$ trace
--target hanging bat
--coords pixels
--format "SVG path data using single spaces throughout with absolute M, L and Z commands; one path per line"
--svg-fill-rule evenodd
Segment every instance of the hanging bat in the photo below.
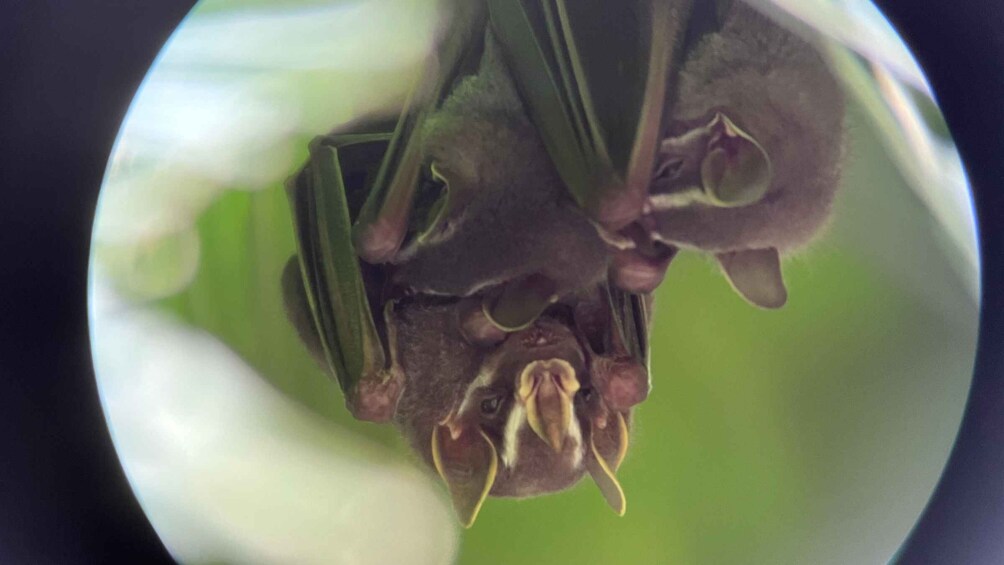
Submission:
M 652 302 L 601 283 L 549 307 L 529 325 L 506 335 L 502 343 L 470 329 L 470 312 L 482 312 L 481 300 L 412 295 L 386 302 L 376 338 L 383 337 L 387 348 L 385 368 L 366 374 L 345 390 L 355 416 L 380 422 L 390 416 L 417 453 L 440 474 L 447 485 L 462 525 L 471 526 L 487 496 L 527 497 L 569 488 L 589 473 L 610 506 L 623 516 L 627 502 L 615 474 L 627 452 L 632 409 L 649 394 L 647 335 Z M 289 316 L 311 353 L 324 366 L 330 367 L 332 354 L 319 333 L 302 280 L 300 263 L 295 257 L 287 264 L 282 281 Z M 342 376 L 343 387 L 351 381 Z
M 568 488 L 588 472 L 614 510 L 623 514 L 626 500 L 614 474 L 626 454 L 631 409 L 649 394 L 647 334 L 651 301 L 606 285 L 608 250 L 587 217 L 568 196 L 521 109 L 519 100 L 489 37 L 477 73 L 464 80 L 427 121 L 423 152 L 430 162 L 422 188 L 436 197 L 449 187 L 450 207 L 438 209 L 421 193 L 394 263 L 378 265 L 356 260 L 350 229 L 364 217 L 368 178 L 380 178 L 372 157 L 388 139 L 384 134 L 339 134 L 314 141 L 310 163 L 289 185 L 300 253 L 284 271 L 283 285 L 288 314 L 315 358 L 339 378 L 351 411 L 359 419 L 395 422 L 416 450 L 446 481 L 463 524 L 471 525 L 486 495 L 525 497 Z M 518 161 L 503 163 L 495 180 L 482 169 L 478 194 L 462 183 L 464 163 L 486 158 L 504 135 L 526 146 Z M 470 252 L 486 236 L 482 265 Z M 498 116 L 496 123 L 479 124 L 480 116 Z M 522 192 L 514 195 L 508 181 L 516 179 Z
M 298 248 L 282 277 L 288 315 L 314 356 L 339 381 L 351 413 L 363 420 L 394 421 L 416 450 L 446 481 L 463 524 L 471 524 L 486 496 L 530 496 L 567 488 L 588 471 L 612 506 L 622 514 L 625 500 L 614 474 L 626 452 L 631 409 L 649 394 L 647 335 L 653 291 L 679 246 L 716 252 L 739 291 L 757 305 L 774 306 L 754 285 L 763 278 L 747 252 L 771 240 L 715 239 L 717 218 L 690 223 L 673 215 L 687 210 L 748 211 L 750 225 L 769 214 L 756 207 L 794 191 L 777 168 L 792 160 L 769 127 L 760 125 L 758 105 L 718 105 L 701 90 L 731 62 L 710 38 L 734 43 L 744 25 L 768 26 L 727 2 L 699 4 L 683 1 L 586 2 L 489 0 L 456 4 L 454 25 L 392 129 L 376 125 L 315 139 L 307 165 L 288 184 Z M 743 88 L 745 83 L 725 80 L 711 91 L 729 102 L 719 90 Z M 766 36 L 761 51 L 788 36 Z M 756 66 L 754 55 L 731 63 Z
M 642 235 L 640 249 L 657 242 L 674 248 L 688 248 L 714 254 L 734 288 L 751 303 L 766 308 L 781 307 L 788 296 L 781 273 L 779 256 L 806 246 L 827 221 L 838 182 L 844 142 L 843 129 L 844 104 L 840 87 L 813 46 L 741 2 L 721 3 L 712 23 L 696 41 L 681 66 L 644 212 L 632 233 Z M 651 260 L 630 249 L 619 257 L 614 265 L 652 265 Z M 657 263 L 649 279 L 627 287 L 647 291 L 660 281 L 666 265 Z

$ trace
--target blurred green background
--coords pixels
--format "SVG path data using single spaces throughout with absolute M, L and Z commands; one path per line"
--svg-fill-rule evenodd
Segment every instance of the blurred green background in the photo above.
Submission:
M 958 253 L 946 240 L 946 227 L 899 169 L 870 108 L 854 102 L 848 111 L 849 155 L 831 228 L 809 250 L 784 263 L 790 298 L 783 310 L 769 312 L 752 308 L 734 294 L 713 263 L 688 252 L 678 256 L 658 293 L 652 344 L 652 395 L 637 411 L 632 447 L 619 475 L 629 503 L 625 518 L 615 517 L 588 479 L 569 492 L 531 500 L 489 500 L 472 530 L 461 532 L 458 563 L 875 563 L 888 561 L 919 515 L 945 463 L 964 408 L 975 346 L 977 307 L 972 290 L 976 274 L 959 268 Z M 392 450 L 392 458 L 419 465 L 392 429 L 353 421 L 344 408 L 338 387 L 316 367 L 285 320 L 279 287 L 280 270 L 295 248 L 282 180 L 305 159 L 308 139 L 366 108 L 367 92 L 386 84 L 378 105 L 391 105 L 414 72 L 414 59 L 402 58 L 359 83 L 366 66 L 306 68 L 281 78 L 285 100 L 314 109 L 337 92 L 354 91 L 321 123 L 307 110 L 301 128 L 284 132 L 281 167 L 254 180 L 210 183 L 185 222 L 145 238 L 115 238 L 111 227 L 102 231 L 102 214 L 113 215 L 115 196 L 103 195 L 95 238 L 95 269 L 126 302 L 217 337 L 284 395 L 348 433 Z M 251 7 L 216 1 L 201 3 L 185 25 L 209 33 L 197 24 L 223 17 L 281 17 L 296 10 L 275 1 Z M 342 2 L 346 9 L 426 12 L 427 3 Z M 132 179 L 179 173 L 176 168 L 132 163 Z M 226 89 L 227 79 L 211 63 L 185 76 L 208 77 Z M 269 69 L 234 66 L 239 76 L 273 77 Z M 262 497 L 283 497 L 281 482 L 266 484 Z M 169 71 L 199 58 L 193 55 L 162 64 Z M 147 147 L 152 160 L 178 158 L 180 148 L 169 156 Z M 271 79 L 249 88 L 275 94 Z M 131 179 L 129 194 L 142 194 L 145 184 Z M 363 512 L 355 517 L 363 526 L 379 530 Z M 102 318 L 94 317 L 94 335 L 101 340 Z M 129 453 L 120 449 L 125 467 L 130 470 Z M 113 163 L 109 183 L 122 173 Z M 347 448 L 339 455 L 351 459 L 356 454 Z M 184 547 L 185 539 L 175 540 L 168 547 Z M 118 154 L 130 147 L 121 139 Z M 354 42 L 367 42 L 362 30 Z

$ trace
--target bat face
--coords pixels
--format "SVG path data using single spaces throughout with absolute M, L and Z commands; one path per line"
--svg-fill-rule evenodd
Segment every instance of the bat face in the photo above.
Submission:
M 418 292 L 465 297 L 489 286 L 537 273 L 552 281 L 557 292 L 595 284 L 605 276 L 609 254 L 585 215 L 572 201 L 540 139 L 539 134 L 528 119 L 506 69 L 489 37 L 478 73 L 463 80 L 425 124 L 422 135 L 422 157 L 444 185 L 443 211 L 434 233 L 420 241 L 406 242 L 394 261 L 397 266 L 395 281 Z
M 782 252 L 798 248 L 810 239 L 826 219 L 837 182 L 843 141 L 843 104 L 840 88 L 813 47 L 741 3 L 735 3 L 720 32 L 705 37 L 681 68 L 678 97 L 660 151 L 661 169 L 652 185 L 654 234 L 660 241 L 710 252 L 734 251 L 739 249 L 774 248 Z M 733 176 L 749 193 L 715 199 L 707 174 L 719 154 L 724 162 L 717 175 Z M 688 169 L 701 168 L 702 180 L 687 176 Z
M 624 508 L 623 496 L 614 474 L 627 449 L 630 406 L 609 407 L 593 370 L 597 356 L 566 313 L 546 313 L 527 328 L 508 334 L 501 343 L 491 347 L 469 344 L 459 326 L 457 308 L 453 305 L 408 306 L 399 313 L 399 343 L 406 382 L 395 420 L 416 451 L 445 480 L 463 524 L 471 525 L 486 496 L 526 497 L 563 490 L 575 484 L 587 473 L 593 476 L 604 495 L 620 513 Z
M 675 103 L 671 106 L 646 209 L 639 221 L 647 240 L 675 248 L 687 248 L 714 254 L 735 289 L 753 304 L 770 309 L 784 305 L 787 296 L 780 270 L 780 256 L 803 247 L 819 232 L 829 218 L 843 154 L 843 101 L 840 88 L 814 47 L 740 2 L 734 2 L 722 19 L 720 29 L 701 38 L 681 67 Z M 646 265 L 628 252 L 620 263 Z M 662 273 L 650 266 L 651 277 L 657 285 Z

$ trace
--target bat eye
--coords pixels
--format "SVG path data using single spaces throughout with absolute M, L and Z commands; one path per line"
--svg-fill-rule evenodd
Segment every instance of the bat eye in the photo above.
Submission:
M 498 395 L 482 400 L 480 407 L 482 414 L 487 415 L 494 415 L 498 413 L 502 403 L 502 396 Z
M 682 170 L 684 162 L 682 158 L 675 158 L 662 163 L 656 171 L 655 180 L 674 180 L 679 176 Z
M 583 402 L 588 402 L 592 399 L 593 391 L 591 387 L 584 387 L 579 390 L 578 394 Z
M 449 226 L 447 219 L 449 209 L 450 189 L 448 180 L 434 163 L 430 167 L 417 192 L 414 207 L 414 213 L 416 221 L 414 228 L 416 232 L 415 237 L 420 241 L 427 239 L 436 232 L 445 231 Z

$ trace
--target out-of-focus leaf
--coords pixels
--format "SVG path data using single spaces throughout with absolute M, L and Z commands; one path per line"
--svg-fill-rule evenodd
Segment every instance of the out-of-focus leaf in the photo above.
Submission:
M 261 380 L 259 374 L 216 337 L 116 297 L 101 276 L 92 277 L 92 341 L 103 406 L 124 470 L 142 506 L 171 554 L 182 563 L 248 563 L 361 564 L 409 563 L 437 565 L 451 560 L 458 544 L 454 518 L 436 480 L 393 453 L 317 416 Z

